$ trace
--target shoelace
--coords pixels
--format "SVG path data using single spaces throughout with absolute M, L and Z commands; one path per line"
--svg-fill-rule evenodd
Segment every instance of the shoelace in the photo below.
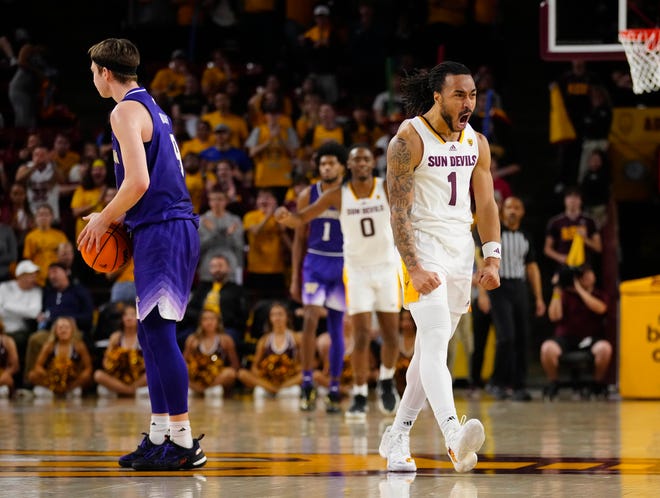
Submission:
M 445 434 L 445 438 L 448 445 L 448 448 L 450 451 L 451 447 L 449 444 L 449 441 L 452 440 L 455 435 L 461 430 L 462 426 L 464 426 L 466 422 L 466 415 L 464 415 L 459 419 L 458 423 L 458 427 L 454 428 L 448 428 L 446 433 Z
M 402 432 L 395 435 L 396 442 L 398 443 L 397 447 L 402 450 L 401 452 L 402 456 L 406 457 L 409 456 L 409 436 Z
M 142 440 L 139 445 L 139 448 L 145 449 L 148 448 L 148 447 L 150 443 L 148 436 L 149 436 L 148 433 L 142 432 L 141 434 L 144 436 Z
M 161 455 L 158 455 L 158 460 L 160 461 L 167 460 L 167 455 L 176 449 L 173 442 L 170 440 L 168 440 L 160 447 L 161 451 Z

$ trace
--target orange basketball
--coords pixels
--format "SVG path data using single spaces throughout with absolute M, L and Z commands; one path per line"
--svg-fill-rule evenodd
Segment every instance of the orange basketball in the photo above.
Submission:
M 96 247 L 89 251 L 84 246 L 81 250 L 81 254 L 84 261 L 93 269 L 101 273 L 110 273 L 119 270 L 128 264 L 132 255 L 131 246 L 131 242 L 127 231 L 123 226 L 117 223 L 112 223 L 101 239 L 101 244 L 100 251 L 96 252 Z

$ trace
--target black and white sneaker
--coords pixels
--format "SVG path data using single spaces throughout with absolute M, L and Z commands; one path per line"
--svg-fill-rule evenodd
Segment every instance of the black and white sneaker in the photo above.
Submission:
M 338 392 L 329 392 L 325 399 L 326 413 L 334 414 L 335 413 L 341 413 L 340 396 Z
M 139 470 L 168 471 L 200 468 L 206 463 L 207 459 L 203 451 L 200 446 L 199 441 L 204 437 L 204 433 L 198 438 L 193 440 L 193 446 L 190 448 L 185 448 L 173 442 L 169 439 L 162 445 L 156 447 L 141 458 L 133 462 L 132 469 Z
M 393 379 L 383 379 L 378 381 L 377 390 L 377 397 L 379 410 L 386 415 L 394 415 L 398 406 L 399 400 L 399 395 L 394 385 Z
M 367 397 L 363 395 L 358 394 L 354 395 L 352 403 L 348 410 L 345 413 L 345 417 L 347 420 L 354 421 L 358 422 L 366 420 L 367 402 Z
M 316 389 L 312 386 L 303 386 L 301 390 L 300 398 L 300 402 L 299 406 L 301 411 L 314 411 L 316 407 L 316 403 L 317 393 Z

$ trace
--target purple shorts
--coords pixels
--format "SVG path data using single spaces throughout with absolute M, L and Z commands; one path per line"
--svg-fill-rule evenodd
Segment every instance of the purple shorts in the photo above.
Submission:
M 183 318 L 188 301 L 200 254 L 200 243 L 198 231 L 194 220 L 186 219 L 176 219 L 143 226 L 133 232 L 133 255 L 135 268 L 134 272 L 138 318 L 144 318 L 157 306 L 162 318 L 179 321 Z
M 338 311 L 345 311 L 346 306 L 345 299 L 345 291 L 343 277 L 343 257 L 336 257 L 324 256 L 308 253 L 305 257 L 302 270 L 302 301 L 304 305 L 310 305 L 323 306 Z

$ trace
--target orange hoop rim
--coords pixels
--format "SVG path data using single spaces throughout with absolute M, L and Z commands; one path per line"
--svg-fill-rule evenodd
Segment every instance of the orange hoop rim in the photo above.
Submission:
M 660 27 L 656 28 L 631 28 L 620 31 L 619 34 L 620 38 L 632 41 L 637 40 L 641 40 L 643 41 L 649 39 L 652 35 L 656 34 L 656 37 L 660 37 Z

